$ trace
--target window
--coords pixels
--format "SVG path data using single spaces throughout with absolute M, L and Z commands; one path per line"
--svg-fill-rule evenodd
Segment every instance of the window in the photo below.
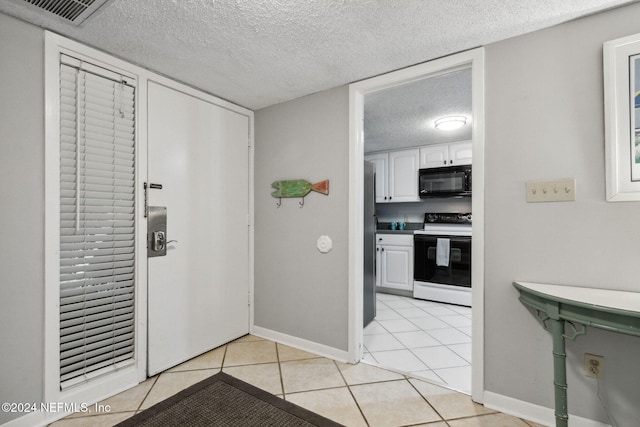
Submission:
M 61 55 L 60 68 L 60 367 L 60 388 L 64 389 L 133 362 L 134 353 L 135 293 L 135 82 L 129 78 L 65 55 Z

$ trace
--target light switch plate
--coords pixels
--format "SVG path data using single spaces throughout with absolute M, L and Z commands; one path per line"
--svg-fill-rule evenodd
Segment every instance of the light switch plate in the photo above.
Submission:
M 574 178 L 567 178 L 565 179 L 561 179 L 545 181 L 530 181 L 526 182 L 526 199 L 528 203 L 545 202 L 576 201 L 576 183 Z

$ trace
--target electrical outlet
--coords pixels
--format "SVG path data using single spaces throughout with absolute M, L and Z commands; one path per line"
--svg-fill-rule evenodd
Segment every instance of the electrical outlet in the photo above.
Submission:
M 526 199 L 528 203 L 543 202 L 576 201 L 576 196 L 575 192 L 576 184 L 575 179 L 571 178 L 548 181 L 530 181 L 526 182 Z
M 584 375 L 588 377 L 595 378 L 603 378 L 604 372 L 604 358 L 605 357 L 586 353 L 584 355 Z

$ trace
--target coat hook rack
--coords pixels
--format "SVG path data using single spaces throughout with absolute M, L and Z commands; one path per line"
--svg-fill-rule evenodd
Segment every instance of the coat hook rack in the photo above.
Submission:
M 300 179 L 296 180 L 282 180 L 273 182 L 271 186 L 276 190 L 271 193 L 272 197 L 279 199 L 275 207 L 280 208 L 282 204 L 282 198 L 301 198 L 301 201 L 298 203 L 300 208 L 303 208 L 305 203 L 304 198 L 312 191 L 327 195 L 329 194 L 329 180 L 325 180 L 314 184 L 304 179 Z

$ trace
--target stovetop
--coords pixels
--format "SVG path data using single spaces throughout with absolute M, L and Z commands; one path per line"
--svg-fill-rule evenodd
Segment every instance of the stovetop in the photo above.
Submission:
M 418 234 L 449 235 L 458 236 L 471 236 L 472 232 L 472 217 L 471 213 L 425 213 L 424 225 L 423 230 L 418 230 L 413 233 Z
M 472 213 L 425 213 L 424 224 L 466 224 L 471 225 L 472 221 Z

